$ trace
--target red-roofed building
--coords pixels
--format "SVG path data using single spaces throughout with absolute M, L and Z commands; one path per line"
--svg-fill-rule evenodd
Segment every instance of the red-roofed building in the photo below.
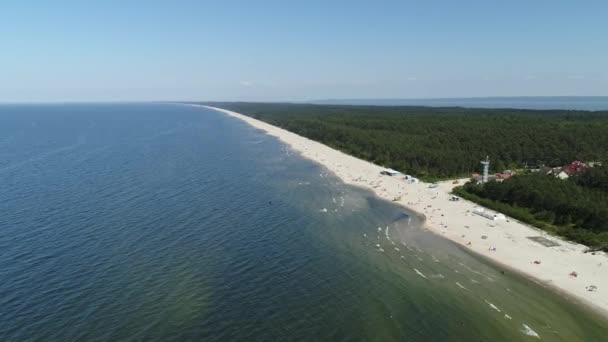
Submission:
M 496 173 L 496 180 L 498 181 L 502 181 L 508 179 L 512 176 L 512 173 L 506 173 L 502 172 L 504 173 Z
M 571 176 L 579 174 L 584 171 L 589 167 L 588 165 L 582 162 L 576 160 L 569 164 L 564 166 L 562 169 L 568 176 Z

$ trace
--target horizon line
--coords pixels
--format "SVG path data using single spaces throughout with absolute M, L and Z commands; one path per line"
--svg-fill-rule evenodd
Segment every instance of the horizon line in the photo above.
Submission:
M 323 101 L 422 101 L 429 100 L 433 101 L 438 100 L 472 100 L 495 99 L 547 99 L 570 98 L 608 98 L 608 95 L 516 95 L 512 96 L 477 96 L 455 97 L 346 97 L 324 98 L 301 100 L 266 100 L 244 99 L 198 99 L 176 100 L 75 100 L 62 100 L 22 101 L 0 100 L 0 104 L 69 104 L 73 103 L 92 104 L 98 103 L 103 104 L 118 103 L 166 103 L 205 102 L 239 102 L 262 103 L 311 103 Z

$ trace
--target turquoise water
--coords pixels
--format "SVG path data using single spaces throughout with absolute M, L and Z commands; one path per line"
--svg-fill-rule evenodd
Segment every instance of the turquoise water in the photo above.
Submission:
M 0 341 L 169 340 L 213 341 L 302 340 L 420 341 L 439 340 L 467 341 L 536 340 L 526 326 L 546 341 L 600 341 L 608 331 L 606 321 L 538 285 L 476 259 L 449 242 L 420 230 L 415 216 L 360 189 L 346 186 L 318 165 L 299 157 L 279 141 L 237 120 L 212 111 L 176 105 L 133 104 L 129 105 L 40 105 L 0 106 L 0 321 Z

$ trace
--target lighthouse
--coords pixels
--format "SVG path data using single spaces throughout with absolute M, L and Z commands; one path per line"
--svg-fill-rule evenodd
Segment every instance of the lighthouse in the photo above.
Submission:
M 490 162 L 489 160 L 489 156 L 486 156 L 486 159 L 482 161 L 481 162 L 481 163 L 483 166 L 482 183 L 486 183 L 488 182 L 489 166 Z

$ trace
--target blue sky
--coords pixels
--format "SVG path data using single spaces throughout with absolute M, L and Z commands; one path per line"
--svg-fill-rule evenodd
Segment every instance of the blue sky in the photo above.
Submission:
M 0 101 L 127 101 L 150 100 L 224 100 L 293 101 L 333 98 L 407 98 L 497 96 L 608 95 L 608 1 L 541 0 L 483 1 L 313 1 L 152 1 L 50 1 L 7 0 L 0 3 Z

